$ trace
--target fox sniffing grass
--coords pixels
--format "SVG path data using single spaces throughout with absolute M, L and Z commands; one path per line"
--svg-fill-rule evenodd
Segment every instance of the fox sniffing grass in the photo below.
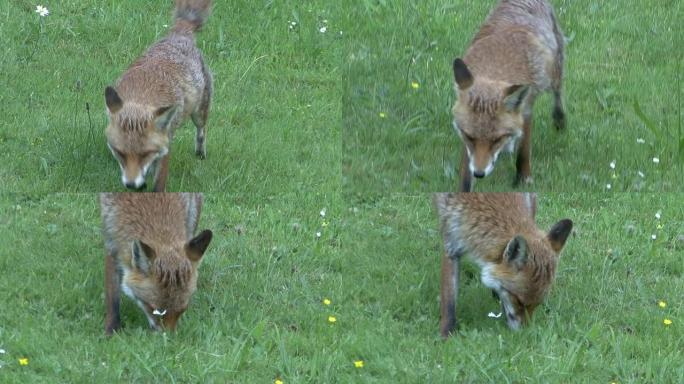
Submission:
M 130 189 L 140 190 L 146 187 L 145 179 L 148 171 L 152 170 L 154 174 L 154 191 L 164 191 L 168 173 L 169 149 L 176 129 L 190 116 L 196 128 L 195 153 L 202 159 L 206 157 L 206 125 L 212 94 L 212 76 L 195 43 L 193 33 L 202 27 L 210 13 L 211 0 L 176 0 L 175 23 L 167 37 L 157 42 L 132 64 L 113 87 L 105 88 L 105 97 L 109 118 L 109 124 L 105 131 L 109 148 L 120 165 L 123 184 Z
M 175 329 L 178 319 L 185 311 L 196 288 L 199 264 L 212 238 L 212 232 L 207 229 L 192 237 L 198 225 L 202 204 L 202 195 L 187 193 L 106 193 L 100 195 L 100 201 L 105 247 L 105 306 L 106 310 L 105 333 L 109 335 L 121 328 L 119 309 L 121 291 L 135 301 L 145 314 L 152 329 Z
M 521 328 L 543 300 L 553 282 L 560 253 L 573 227 L 572 221 L 568 219 L 559 220 L 548 232 L 540 231 L 535 224 L 536 204 L 536 195 L 528 193 L 460 193 L 456 194 L 438 193 L 432 197 L 438 214 L 445 248 L 445 252 L 442 263 L 441 300 L 441 319 L 440 330 L 442 337 L 446 338 L 457 328 L 456 311 L 456 301 L 458 290 L 460 261 L 465 254 L 481 267 L 481 281 L 499 297 L 508 326 L 512 329 Z
M 532 183 L 532 178 L 530 162 L 531 150 L 532 110 L 534 102 L 539 93 L 551 89 L 556 102 L 552 114 L 557 129 L 565 127 L 565 117 L 562 100 L 562 86 L 564 51 L 564 38 L 551 5 L 546 0 L 502 0 L 488 17 L 471 43 L 463 58 L 454 59 L 453 68 L 458 99 L 453 108 L 454 126 L 463 143 L 460 191 L 472 191 L 472 176 L 483 178 L 491 173 L 498 156 L 503 149 L 512 153 L 520 140 L 516 164 L 517 171 L 516 183 Z

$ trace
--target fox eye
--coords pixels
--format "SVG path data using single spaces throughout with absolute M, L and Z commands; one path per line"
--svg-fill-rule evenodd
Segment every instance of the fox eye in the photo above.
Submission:
M 493 145 L 497 145 L 504 141 L 505 140 L 509 138 L 509 135 L 505 135 L 500 137 L 495 140 L 494 139 Z
M 143 158 L 147 158 L 155 156 L 158 152 L 156 151 L 145 151 L 147 152 L 143 152 L 141 156 Z

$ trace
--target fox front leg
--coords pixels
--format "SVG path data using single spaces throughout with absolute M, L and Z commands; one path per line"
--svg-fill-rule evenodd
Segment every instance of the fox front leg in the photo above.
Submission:
M 105 307 L 106 311 L 105 328 L 105 334 L 110 337 L 113 333 L 121 328 L 120 315 L 120 289 L 121 279 L 116 266 L 116 262 L 113 255 L 107 252 L 105 256 Z
M 456 256 L 452 257 L 445 252 L 442 262 L 441 291 L 441 311 L 440 334 L 445 339 L 457 329 L 458 325 L 456 317 L 456 303 L 458 291 L 460 264 L 460 257 Z

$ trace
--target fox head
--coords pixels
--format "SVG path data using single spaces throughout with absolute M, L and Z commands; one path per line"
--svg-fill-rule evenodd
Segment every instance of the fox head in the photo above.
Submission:
M 169 123 L 175 116 L 176 108 L 166 107 L 151 110 L 139 104 L 122 100 L 116 90 L 108 86 L 105 91 L 105 99 L 109 116 L 109 124 L 105 132 L 108 146 L 120 166 L 122 174 L 122 183 L 129 189 L 140 190 L 146 187 L 145 178 L 147 173 L 159 159 L 168 153 L 169 141 L 167 130 Z
M 556 266 L 562 249 L 572 229 L 573 224 L 571 220 L 565 219 L 555 224 L 544 236 L 530 236 L 516 235 L 506 244 L 500 263 L 484 267 L 482 271 L 482 282 L 494 291 L 501 301 L 502 310 L 505 314 L 508 326 L 512 329 L 518 329 L 525 324 L 536 308 L 543 300 L 554 279 Z
M 132 268 L 124 271 L 122 278 L 122 290 L 137 303 L 144 312 L 152 329 L 164 328 L 173 331 L 176 327 L 177 321 L 187 308 L 192 295 L 195 291 L 199 264 L 212 238 L 212 231 L 204 230 L 188 242 L 179 244 L 147 244 L 139 240 L 132 241 L 131 260 Z
M 454 128 L 462 140 L 469 159 L 469 169 L 474 177 L 483 178 L 491 173 L 499 154 L 502 150 L 513 151 L 517 141 L 523 134 L 523 107 L 525 99 L 529 92 L 529 86 L 514 85 L 483 79 L 475 79 L 466 65 L 461 59 L 455 59 L 453 66 L 454 75 L 458 90 L 458 99 L 453 108 L 454 118 L 453 122 Z

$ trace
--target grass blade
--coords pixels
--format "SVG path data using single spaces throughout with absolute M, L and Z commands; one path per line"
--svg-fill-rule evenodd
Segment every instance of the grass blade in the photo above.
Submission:
M 633 105 L 634 111 L 637 116 L 648 130 L 650 130 L 657 139 L 660 140 L 662 135 L 655 125 L 643 112 L 638 101 L 636 98 Z

